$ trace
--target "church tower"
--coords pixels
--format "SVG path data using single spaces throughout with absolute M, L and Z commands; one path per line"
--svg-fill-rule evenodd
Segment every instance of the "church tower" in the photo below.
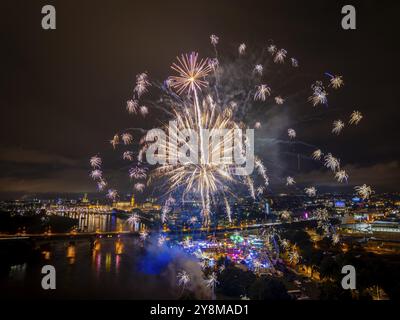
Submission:
M 130 203 L 131 207 L 134 208 L 135 206 L 135 198 L 133 194 L 132 195 Z

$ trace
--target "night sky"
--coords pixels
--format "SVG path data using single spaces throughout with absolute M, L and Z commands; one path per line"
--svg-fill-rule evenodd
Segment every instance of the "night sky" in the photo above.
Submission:
M 329 71 L 343 76 L 345 85 L 341 92 L 333 97 L 323 120 L 298 125 L 297 129 L 303 141 L 330 151 L 339 157 L 350 176 L 348 187 L 365 183 L 369 184 L 377 191 L 399 191 L 399 104 L 399 22 L 400 6 L 397 1 L 235 1 L 231 0 L 197 1 L 53 1 L 14 1 L 1 1 L 1 59 L 0 192 L 3 198 L 44 193 L 78 193 L 95 191 L 95 185 L 88 176 L 90 156 L 100 152 L 107 164 L 104 169 L 115 175 L 114 183 L 129 179 L 114 159 L 118 157 L 107 142 L 115 132 L 124 128 L 140 126 L 151 128 L 157 123 L 151 116 L 145 121 L 128 115 L 125 110 L 126 102 L 131 96 L 136 74 L 147 70 L 153 79 L 164 79 L 171 74 L 170 65 L 177 55 L 184 52 L 197 51 L 203 56 L 212 54 L 209 37 L 213 33 L 219 36 L 221 49 L 236 48 L 242 42 L 252 45 L 264 45 L 270 39 L 299 60 L 305 89 L 314 81 L 323 78 L 324 72 Z M 345 190 L 335 184 L 330 173 L 319 166 L 314 166 L 305 158 L 294 174 L 300 185 L 311 182 L 336 191 Z M 365 117 L 357 127 L 346 128 L 338 138 L 330 133 L 332 121 L 340 117 L 345 118 L 355 109 L 361 111 Z M 46 4 L 55 5 L 57 12 L 57 30 L 46 31 L 41 28 L 41 7 Z M 341 28 L 341 7 L 346 4 L 353 4 L 357 11 L 357 30 L 346 31 Z M 121 182 L 120 188 L 128 192 L 128 185 Z M 268 150 L 261 150 L 264 159 L 268 157 Z M 312 114 L 312 106 L 308 103 L 308 112 Z

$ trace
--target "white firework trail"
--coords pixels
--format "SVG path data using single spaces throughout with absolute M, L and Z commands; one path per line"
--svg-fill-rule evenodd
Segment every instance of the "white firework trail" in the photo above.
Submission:
M 98 169 L 93 170 L 90 174 L 90 177 L 95 180 L 102 179 L 102 171 Z
M 333 133 L 337 135 L 339 135 L 342 130 L 345 126 L 344 122 L 340 120 L 336 120 L 333 122 L 333 126 L 332 133 Z
M 239 55 L 244 55 L 246 50 L 246 45 L 247 44 L 244 43 L 240 44 L 238 49 Z
M 260 77 L 263 73 L 263 66 L 261 64 L 257 64 L 254 68 L 253 72 L 256 74 L 260 75 Z
M 274 58 L 274 62 L 277 63 L 284 63 L 284 59 L 286 58 L 287 52 L 285 49 L 281 49 L 277 51 Z
M 116 134 L 112 137 L 114 138 L 110 140 L 110 144 L 113 146 L 114 150 L 115 148 L 120 142 L 119 136 L 120 135 Z
M 132 100 L 132 99 L 127 101 L 126 108 L 128 112 L 128 113 L 133 114 L 137 114 L 139 109 L 139 104 L 138 100 Z
M 317 191 L 315 187 L 307 187 L 306 189 L 305 187 L 305 192 L 309 197 L 313 197 L 317 195 L 316 194 Z
M 335 157 L 330 153 L 328 153 L 324 158 L 324 165 L 328 168 L 335 172 L 335 171 L 340 169 L 340 160 Z
M 145 106 L 140 106 L 139 111 L 142 116 L 145 117 L 149 112 L 148 108 Z
M 274 55 L 277 51 L 277 47 L 273 44 L 272 44 L 268 46 L 267 51 L 272 55 Z
M 264 84 L 257 86 L 256 91 L 256 92 L 254 95 L 254 99 L 255 101 L 259 100 L 263 101 L 267 100 L 265 99 L 270 96 L 271 90 L 269 86 L 265 84 Z
M 139 192 L 143 192 L 145 188 L 145 184 L 141 183 L 136 183 L 135 182 L 134 189 Z
M 373 192 L 373 191 L 371 187 L 366 185 L 366 184 L 361 185 L 363 186 L 356 186 L 355 189 L 358 195 L 363 199 L 368 199 L 371 195 Z
M 179 272 L 177 276 L 178 281 L 178 285 L 183 287 L 184 289 L 186 286 L 190 281 L 190 276 L 187 272 L 183 270 L 184 271 Z
M 361 112 L 357 111 L 353 111 L 350 117 L 349 124 L 353 124 L 357 125 L 361 120 L 363 118 L 363 114 L 362 116 Z
M 341 182 L 345 181 L 347 182 L 348 178 L 348 175 L 345 170 L 340 170 L 335 173 L 335 178 L 336 178 L 338 182 L 343 183 Z
M 214 47 L 215 46 L 217 45 L 219 41 L 219 37 L 213 34 L 210 36 L 210 39 L 211 43 Z
M 148 236 L 148 232 L 145 230 L 143 230 L 139 232 L 139 236 L 142 241 L 145 241 Z
M 102 163 L 102 159 L 98 156 L 97 155 L 90 158 L 90 164 L 92 167 L 92 168 L 96 169 L 100 169 Z
M 327 95 L 328 95 L 322 83 L 323 82 L 318 81 L 311 86 L 313 93 L 308 99 L 310 101 L 311 101 L 314 107 L 320 104 L 327 104 Z
M 97 187 L 99 191 L 105 190 L 104 189 L 107 185 L 106 181 L 102 179 L 97 183 Z
M 289 176 L 286 178 L 286 185 L 289 186 L 294 185 L 296 183 L 293 177 Z
M 126 160 L 133 161 L 133 152 L 131 151 L 125 151 L 123 154 L 123 160 Z
M 315 160 L 320 160 L 323 154 L 321 150 L 319 149 L 317 150 L 315 150 L 312 154 L 312 158 Z
M 159 246 L 163 246 L 167 239 L 166 240 L 166 236 L 162 235 L 159 235 L 158 239 L 157 241 Z
M 290 139 L 292 139 L 296 138 L 296 132 L 295 130 L 290 128 L 289 130 L 288 128 L 288 135 Z
M 116 190 L 114 189 L 109 189 L 106 196 L 108 196 L 106 197 L 112 200 L 115 200 L 118 196 L 118 194 Z
M 134 91 L 137 95 L 139 99 L 144 93 L 146 93 L 148 90 L 149 85 L 150 87 L 150 83 L 148 80 L 148 76 L 146 72 L 139 74 L 136 77 L 136 85 L 134 89 Z
M 123 133 L 121 136 L 121 140 L 123 141 L 124 145 L 128 145 L 132 143 L 133 139 L 132 135 L 129 133 Z
M 146 168 L 142 168 L 137 166 L 132 168 L 129 171 L 129 177 L 132 179 L 145 179 L 147 176 L 147 172 Z
M 132 214 L 127 220 L 128 223 L 131 227 L 136 225 L 136 224 L 140 222 L 140 218 L 138 214 Z
M 276 104 L 281 105 L 283 104 L 285 100 L 280 96 L 276 96 L 275 99 Z
M 344 85 L 344 80 L 343 82 L 342 76 L 333 76 L 330 81 L 330 86 L 332 86 L 332 88 L 337 89 L 338 89 Z

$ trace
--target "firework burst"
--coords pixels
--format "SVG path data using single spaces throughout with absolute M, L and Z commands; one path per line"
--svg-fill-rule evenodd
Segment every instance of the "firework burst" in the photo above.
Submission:
M 363 186 L 356 186 L 355 189 L 357 193 L 360 197 L 364 199 L 368 199 L 371 195 L 373 192 L 372 188 L 371 187 L 366 185 L 366 184 L 361 185 Z
M 343 121 L 339 120 L 337 120 L 333 122 L 333 126 L 332 133 L 337 134 L 335 135 L 339 135 L 342 130 L 343 129 L 345 125 Z
M 362 112 L 357 111 L 353 111 L 350 117 L 349 124 L 353 124 L 357 125 L 361 120 L 363 117 L 361 113 Z
M 201 88 L 206 87 L 208 83 L 204 79 L 212 70 L 208 62 L 208 59 L 202 59 L 198 60 L 198 53 L 192 52 L 193 53 L 181 55 L 181 57 L 177 57 L 178 62 L 173 64 L 171 68 L 178 73 L 178 76 L 171 76 L 169 79 L 171 82 L 170 86 L 176 90 L 178 94 L 180 94 L 186 91 L 190 94 L 196 92 L 197 90 L 201 90 Z
M 305 192 L 309 197 L 313 197 L 317 195 L 316 194 L 317 191 L 315 187 L 307 187 L 306 189 L 305 187 Z
M 163 126 L 164 136 L 155 134 L 152 130 L 137 139 L 140 143 L 137 152 L 138 166 L 129 170 L 129 176 L 136 180 L 134 186 L 135 192 L 143 192 L 146 187 L 157 181 L 163 190 L 162 200 L 165 204 L 162 209 L 162 222 L 166 221 L 174 206 L 168 199 L 176 199 L 180 201 L 196 201 L 200 207 L 204 225 L 207 225 L 215 207 L 220 203 L 225 203 L 227 218 L 231 221 L 231 210 L 229 202 L 237 197 L 237 193 L 245 191 L 254 199 L 266 194 L 269 180 L 262 160 L 253 155 L 251 161 L 254 166 L 254 173 L 239 176 L 236 171 L 237 166 L 232 164 L 229 154 L 235 154 L 239 159 L 246 159 L 249 150 L 254 150 L 254 141 L 243 135 L 234 144 L 236 131 L 250 131 L 247 122 L 256 129 L 260 129 L 261 123 L 258 112 L 262 101 L 263 113 L 270 106 L 281 105 L 287 100 L 291 104 L 292 93 L 275 92 L 280 86 L 274 86 L 274 99 L 268 102 L 272 89 L 264 81 L 268 75 L 264 69 L 272 63 L 283 64 L 287 58 L 287 51 L 272 44 L 266 47 L 268 54 L 256 59 L 254 54 L 242 42 L 237 49 L 239 54 L 235 62 L 226 62 L 217 52 L 218 37 L 211 34 L 210 39 L 216 57 L 200 59 L 196 52 L 180 55 L 170 68 L 176 73 L 163 82 L 151 82 L 148 73 L 144 72 L 137 75 L 133 98 L 127 101 L 126 106 L 128 113 L 141 115 L 145 117 L 156 108 L 160 112 L 165 111 L 166 118 L 159 119 Z M 328 94 L 322 82 L 318 81 L 311 85 L 312 93 L 309 99 L 313 106 L 328 104 Z M 339 160 L 329 154 L 324 159 L 324 165 L 335 173 L 335 178 L 340 182 L 347 181 L 347 175 L 340 167 Z M 126 133 L 114 135 L 110 142 L 114 149 L 119 144 L 127 145 L 133 143 L 133 135 Z M 304 142 L 293 140 L 298 136 L 293 128 L 286 131 L 291 142 L 279 139 L 279 143 L 286 143 L 293 150 Z M 223 131 L 223 141 L 208 141 L 200 134 L 204 129 L 212 133 Z M 149 171 L 142 167 L 147 159 L 147 151 L 153 149 L 155 144 L 162 152 L 157 152 L 157 162 L 145 164 Z M 140 97 L 149 92 L 149 86 L 162 92 L 156 99 L 150 95 L 145 107 Z M 329 89 L 339 89 L 343 84 L 342 76 L 330 76 Z M 194 131 L 198 139 L 196 150 L 189 142 L 188 137 L 179 133 Z M 354 111 L 350 117 L 349 124 L 358 124 L 362 117 L 361 113 Z M 100 174 L 91 175 L 103 190 L 107 184 Z M 100 170 L 101 162 L 93 157 L 90 162 L 93 171 Z M 345 125 L 339 120 L 334 125 L 333 133 L 339 134 Z M 125 160 L 134 161 L 133 151 L 125 151 L 121 157 Z M 312 158 L 320 161 L 324 154 L 318 149 L 312 153 Z M 263 130 L 258 130 L 257 135 L 270 129 L 270 122 L 266 121 L 262 123 Z M 107 197 L 114 200 L 118 195 L 115 189 L 109 189 Z M 279 181 L 286 181 L 286 187 L 296 184 L 292 177 L 287 177 Z M 309 187 L 304 190 L 310 196 L 316 196 L 316 187 Z M 298 67 L 298 60 L 291 57 L 289 61 L 294 68 Z M 142 128 L 129 128 L 134 132 L 147 132 Z M 179 161 L 169 161 L 169 155 L 174 155 Z M 304 136 L 299 130 L 299 138 Z M 236 143 L 237 150 L 232 146 Z

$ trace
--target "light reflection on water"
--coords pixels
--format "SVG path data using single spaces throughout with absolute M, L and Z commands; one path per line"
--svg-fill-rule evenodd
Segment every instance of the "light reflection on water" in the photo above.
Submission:
M 5 295 L 10 298 L 75 298 L 79 299 L 104 298 L 113 299 L 117 298 L 130 299 L 175 299 L 179 297 L 180 288 L 178 288 L 176 281 L 176 273 L 186 268 L 201 279 L 201 270 L 196 260 L 176 248 L 159 247 L 148 242 L 146 246 L 136 237 L 113 238 L 68 240 L 50 240 L 46 243 L 40 243 L 46 247 L 42 252 L 41 259 L 37 261 L 30 261 L 22 265 L 10 267 L 7 277 L 0 278 L 0 296 Z M 56 270 L 57 290 L 42 290 L 41 285 L 41 267 L 47 264 L 53 265 Z
M 93 214 L 87 213 L 67 212 L 63 212 L 58 214 L 58 215 L 74 219 L 77 219 L 77 227 L 80 232 L 94 232 L 98 231 L 105 232 L 119 231 L 117 232 L 128 231 L 137 231 L 141 229 L 145 225 L 138 223 L 133 226 L 131 226 L 128 224 L 126 219 L 123 219 L 111 214 Z

